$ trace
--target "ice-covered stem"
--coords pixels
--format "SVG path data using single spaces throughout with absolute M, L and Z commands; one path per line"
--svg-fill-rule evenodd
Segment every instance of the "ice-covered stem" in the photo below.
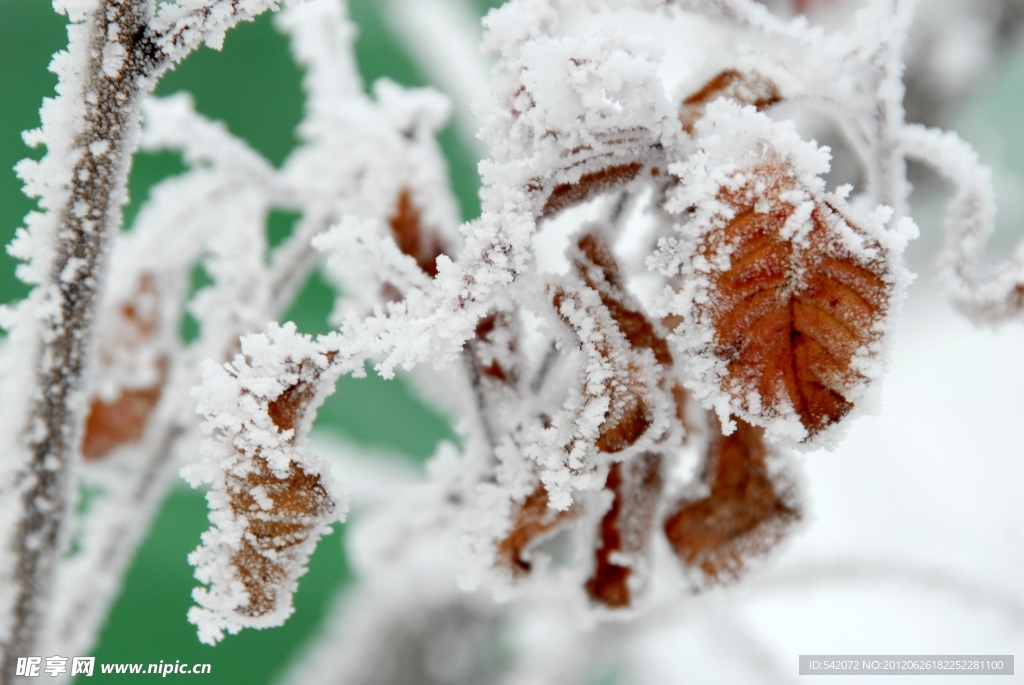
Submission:
M 141 144 L 146 149 L 177 149 L 193 170 L 157 185 L 129 232 L 119 234 L 111 259 L 111 272 L 97 322 L 97 359 L 89 386 L 91 405 L 82 447 L 87 460 L 78 473 L 81 482 L 100 491 L 75 519 L 76 554 L 61 561 L 43 641 L 47 653 L 83 653 L 88 650 L 119 588 L 125 571 L 177 469 L 175 457 L 182 438 L 194 433 L 193 405 L 185 392 L 198 379 L 194 351 L 183 350 L 178 331 L 187 294 L 190 270 L 204 250 L 217 254 L 231 251 L 231 258 L 245 265 L 248 278 L 273 288 L 263 269 L 251 269 L 253 263 L 263 266 L 264 206 L 278 195 L 271 166 L 223 127 L 196 114 L 186 94 L 164 99 L 149 98 L 143 106 L 144 126 Z M 220 316 L 216 328 L 203 324 L 203 337 L 194 344 L 224 359 L 237 347 L 237 337 L 281 313 L 272 308 L 246 317 Z M 221 301 L 243 306 L 234 295 L 224 292 Z M 236 244 L 225 245 L 224 234 L 236 235 Z M 251 247 L 246 250 L 231 249 L 239 242 Z
M 515 405 L 523 401 L 520 377 L 522 362 L 519 346 L 519 331 L 515 314 L 509 311 L 497 310 L 480 320 L 476 328 L 475 337 L 466 344 L 463 353 L 463 360 L 473 392 L 481 427 L 492 449 L 497 446 L 500 430 L 504 428 L 509 414 L 514 415 Z
M 5 683 L 13 677 L 15 655 L 32 653 L 64 535 L 63 524 L 70 506 L 71 467 L 78 457 L 84 410 L 81 394 L 92 346 L 94 317 L 103 282 L 109 246 L 120 225 L 120 207 L 124 200 L 127 171 L 138 128 L 138 102 L 161 58 L 145 28 L 153 6 L 147 0 L 107 0 L 90 12 L 84 23 L 71 25 L 69 53 L 57 61 L 63 77 L 59 101 L 66 111 L 44 113 L 44 128 L 36 139 L 51 146 L 48 158 L 26 175 L 29 192 L 40 196 L 48 216 L 34 215 L 32 239 L 51 255 L 36 254 L 32 277 L 39 285 L 24 307 L 38 307 L 35 377 L 21 442 L 27 458 L 17 478 L 22 510 L 11 544 L 14 548 L 13 599 L 0 674 Z M 70 73 L 77 65 L 84 65 L 81 81 Z M 54 131 L 62 123 L 72 131 Z
M 962 312 L 976 321 L 992 324 L 1019 318 L 1024 307 L 1024 249 L 1019 247 L 1011 258 L 997 263 L 984 277 L 976 274 L 985 246 L 995 227 L 996 206 L 990 170 L 981 164 L 975 150 L 955 134 L 914 125 L 905 128 L 902 142 L 907 155 L 931 167 L 956 187 L 946 209 L 945 226 L 946 230 L 945 245 L 940 257 L 940 268 L 953 301 Z
M 10 577 L 5 593 L 0 632 L 4 643 L 0 679 L 7 683 L 14 675 L 14 655 L 31 653 L 37 638 L 56 563 L 63 547 L 74 464 L 78 459 L 85 410 L 83 392 L 94 343 L 94 322 L 99 298 L 105 283 L 110 246 L 120 227 L 128 170 L 138 137 L 140 100 L 166 68 L 204 40 L 217 44 L 230 24 L 266 9 L 268 2 L 213 2 L 187 21 L 157 22 L 152 0 L 103 0 L 62 5 L 70 15 L 69 49 L 55 58 L 54 69 L 60 77 L 57 98 L 43 104 L 42 128 L 25 136 L 28 143 L 48 145 L 48 155 L 39 163 L 24 161 L 19 168 L 28 194 L 39 197 L 43 212 L 29 215 L 27 231 L 20 231 L 12 248 L 13 255 L 31 260 L 20 276 L 37 287 L 7 321 L 22 331 L 11 338 L 23 343 L 14 354 L 34 356 L 32 378 L 16 373 L 22 385 L 15 394 L 9 383 L 7 397 L 28 396 L 27 408 L 7 407 L 6 425 L 17 433 L 17 462 L 12 469 L 19 511 L 13 513 L 13 536 L 6 544 Z M 160 13 L 164 20 L 174 11 Z
M 902 52 L 918 0 L 889 0 L 880 4 L 876 28 L 879 34 L 872 62 L 875 69 L 874 94 L 877 106 L 873 123 L 874 131 L 866 134 L 873 137 L 875 156 L 868 190 L 878 203 L 893 207 L 898 217 L 906 213 L 910 186 L 906 177 L 906 162 L 900 139 L 901 130 L 905 127 L 903 69 Z

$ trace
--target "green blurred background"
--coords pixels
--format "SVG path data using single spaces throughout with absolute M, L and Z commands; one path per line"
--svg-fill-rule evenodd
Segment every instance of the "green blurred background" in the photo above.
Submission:
M 282 629 L 244 631 L 213 648 L 200 644 L 185 617 L 195 582 L 186 558 L 208 525 L 203 494 L 180 486 L 170 494 L 133 565 L 94 652 L 99 663 L 211 662 L 212 672 L 203 682 L 254 685 L 273 682 L 304 642 L 316 632 L 334 596 L 352 580 L 343 551 L 344 525 L 320 544 L 295 599 L 296 613 Z M 302 115 L 301 74 L 289 56 L 286 39 L 274 31 L 270 14 L 230 31 L 222 52 L 201 49 L 163 79 L 156 93 L 166 95 L 182 89 L 192 92 L 200 112 L 222 121 L 275 164 L 280 164 L 296 144 L 294 130 Z M 43 153 L 23 146 L 19 132 L 38 126 L 39 101 L 52 94 L 56 78 L 45 69 L 53 52 L 65 46 L 64 18 L 55 14 L 44 0 L 0 0 L 0 242 L 5 244 L 34 204 L 20 192 L 21 184 L 10 170 L 19 159 Z M 317 428 L 369 446 L 397 453 L 421 464 L 439 440 L 454 436 L 446 420 L 413 397 L 401 379 L 388 383 L 372 375 L 364 380 L 345 379 L 319 414 Z M 1024 97 L 1024 60 L 1019 53 L 988 79 L 960 116 L 960 128 L 981 147 L 982 156 L 1012 178 L 1024 177 L 1024 137 L 1015 123 Z M 372 0 L 353 0 L 349 11 L 361 30 L 356 53 L 366 84 L 385 75 L 407 86 L 428 85 L 427 79 L 388 28 L 380 5 Z M 440 135 L 464 219 L 478 214 L 476 159 L 450 126 Z M 175 154 L 139 154 L 135 160 L 130 183 L 132 202 L 125 210 L 128 224 L 154 183 L 185 168 Z M 333 296 L 321 277 L 313 277 L 288 317 L 307 333 L 325 333 Z M 9 302 L 26 294 L 26 288 L 13 277 L 15 262 L 4 253 L 0 255 L 0 301 Z M 267 232 L 274 243 L 289 232 L 294 215 L 272 214 Z M 98 671 L 87 683 L 109 679 L 122 683 L 154 676 L 102 675 Z M 498 0 L 466 0 L 480 16 Z M 935 241 L 920 241 L 918 264 L 931 260 L 920 251 L 932 251 Z M 187 338 L 195 334 L 195 322 L 185 320 L 181 330 Z M 1003 213 L 1004 222 L 1013 220 L 1015 212 Z M 1019 198 L 1003 198 L 1015 209 Z

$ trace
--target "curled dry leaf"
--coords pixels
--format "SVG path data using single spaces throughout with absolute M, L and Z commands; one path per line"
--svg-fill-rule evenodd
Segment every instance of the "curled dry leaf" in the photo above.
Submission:
M 657 363 L 666 369 L 671 368 L 673 361 L 667 342 L 647 316 L 627 293 L 618 264 L 606 241 L 598 233 L 590 232 L 582 236 L 577 243 L 578 252 L 574 260 L 575 270 L 587 286 L 597 291 L 603 304 L 633 350 L 650 349 Z
M 657 442 L 677 433 L 658 423 L 656 407 L 663 404 L 674 417 L 675 405 L 668 391 L 660 401 L 656 396 L 674 364 L 666 341 L 626 290 L 616 259 L 601 235 L 596 230 L 582 235 L 571 254 L 578 282 L 554 288 L 552 300 L 562 320 L 572 330 L 584 352 L 586 369 L 581 381 L 584 404 L 576 408 L 577 430 L 568 451 L 575 452 L 588 441 L 598 453 L 624 453 L 623 460 L 612 464 L 603 488 L 611 493 L 610 509 L 604 513 L 596 536 L 595 567 L 585 589 L 594 601 L 611 608 L 631 607 L 648 571 L 649 545 L 662 490 L 661 455 L 654 452 L 626 452 L 658 424 Z M 532 569 L 523 552 L 539 539 L 553 533 L 584 505 L 576 503 L 565 512 L 550 508 L 546 487 L 541 483 L 522 503 L 513 507 L 511 532 L 497 545 L 498 566 L 510 569 L 514 575 L 523 575 Z M 496 335 L 507 325 L 503 314 L 483 319 L 469 349 L 494 347 Z M 507 376 L 502 365 L 488 375 L 503 381 Z M 599 420 L 595 431 L 582 427 L 585 422 Z M 482 362 L 492 357 L 475 354 Z M 586 466 L 594 468 L 593 454 Z M 504 354 L 506 345 L 494 348 Z
M 521 576 L 530 572 L 532 566 L 528 556 L 528 551 L 531 546 L 560 527 L 563 523 L 575 518 L 577 510 L 573 507 L 563 511 L 558 511 L 550 508 L 548 494 L 543 484 L 538 484 L 535 490 L 526 497 L 523 502 L 514 506 L 512 518 L 512 528 L 505 538 L 497 544 L 497 561 L 498 565 L 511 571 L 514 576 Z
M 741 71 L 734 69 L 728 69 L 719 73 L 705 84 L 702 88 L 685 99 L 680 107 L 679 118 L 683 128 L 688 133 L 692 133 L 696 122 L 704 115 L 708 104 L 721 97 L 732 99 L 742 105 L 752 105 L 759 111 L 783 100 L 776 84 L 756 71 Z
M 740 576 L 754 558 L 765 556 L 785 535 L 792 525 L 800 519 L 800 512 L 790 502 L 789 484 L 769 475 L 767 464 L 769 449 L 764 440 L 764 430 L 737 418 L 737 429 L 728 436 L 722 435 L 721 426 L 714 414 L 708 412 L 711 439 L 706 456 L 702 481 L 710 490 L 710 495 L 698 501 L 684 501 L 665 519 L 664 530 L 673 550 L 686 567 L 699 572 L 710 583 L 728 582 Z
M 552 302 L 563 322 L 577 335 L 587 359 L 584 386 L 584 403 L 579 412 L 581 420 L 592 412 L 592 405 L 607 403 L 594 444 L 600 453 L 619 453 L 637 442 L 654 421 L 641 363 L 627 353 L 628 343 L 595 293 L 589 289 L 574 291 L 567 286 L 560 286 L 553 291 Z M 589 432 L 581 427 L 581 433 Z
M 285 478 L 273 473 L 266 460 L 257 453 L 251 461 L 251 469 L 243 475 L 227 473 L 227 488 L 233 513 L 246 521 L 246 530 L 242 536 L 241 545 L 231 560 L 249 597 L 249 605 L 235 609 L 239 613 L 253 618 L 278 610 L 278 594 L 294 574 L 296 566 L 303 564 L 308 553 L 302 546 L 312 536 L 319 536 L 323 522 L 334 518 L 335 502 L 317 474 L 307 473 L 300 464 L 293 462 Z M 293 432 L 289 442 L 294 442 L 296 432 L 316 395 L 317 387 L 311 373 L 300 370 L 298 381 L 287 388 L 274 400 L 268 404 L 267 413 L 280 433 Z
M 612 504 L 601 520 L 593 573 L 586 583 L 586 591 L 593 600 L 611 608 L 622 608 L 631 606 L 649 568 L 650 542 L 663 486 L 661 454 L 646 452 L 626 461 L 612 464 L 605 487 L 613 494 Z
M 577 182 L 559 184 L 550 192 L 541 211 L 541 217 L 551 217 L 572 206 L 582 203 L 595 196 L 636 179 L 643 166 L 638 162 L 630 162 L 624 164 L 614 165 L 583 174 Z
M 577 432 L 570 453 L 590 439 L 597 453 L 622 455 L 610 466 L 603 488 L 611 494 L 595 535 L 594 567 L 584 589 L 595 603 L 615 610 L 634 606 L 637 594 L 645 585 L 650 566 L 650 544 L 663 489 L 662 454 L 643 445 L 667 445 L 670 438 L 680 438 L 682 431 L 668 427 L 676 419 L 677 403 L 671 391 L 673 358 L 663 335 L 628 293 L 616 258 L 597 230 L 582 234 L 571 254 L 577 285 L 564 284 L 554 289 L 552 301 L 564 323 L 572 330 L 584 353 L 586 370 L 581 381 L 584 404 L 577 408 Z M 521 553 L 539 537 L 549 535 L 567 519 L 562 512 L 551 510 L 547 492 L 540 486 L 514 511 L 512 532 L 498 545 L 499 563 L 521 575 L 531 569 Z M 570 512 L 603 500 L 593 499 L 574 505 Z M 594 431 L 583 428 L 584 422 L 599 420 Z M 593 410 L 602 406 L 600 416 Z
M 579 239 L 574 257 L 574 269 L 587 288 L 573 296 L 560 289 L 556 290 L 553 301 L 563 320 L 575 333 L 587 354 L 603 369 L 611 372 L 602 383 L 603 391 L 596 394 L 608 398 L 608 409 L 600 426 L 595 445 L 601 453 L 618 453 L 635 444 L 654 423 L 653 395 L 673 360 L 666 342 L 645 314 L 626 292 L 614 255 L 597 232 L 588 232 Z M 652 352 L 655 369 L 650 368 L 650 361 L 640 353 L 645 350 Z M 562 309 L 566 298 L 572 299 L 580 306 Z M 598 302 L 593 302 L 592 293 L 596 293 Z M 588 394 L 599 390 L 588 388 Z
M 217 428 L 223 440 L 207 448 L 206 463 L 187 469 L 184 474 L 192 483 L 209 482 L 214 486 L 208 496 L 215 526 L 202 535 L 202 544 L 190 557 L 199 579 L 212 587 L 197 589 L 193 595 L 199 605 L 190 611 L 190 621 L 201 625 L 200 640 L 212 644 L 222 638 L 224 629 L 234 633 L 243 626 L 260 627 L 280 625 L 292 611 L 291 596 L 317 541 L 346 508 L 344 497 L 332 480 L 328 466 L 295 443 L 308 428 L 315 408 L 325 395 L 321 376 L 338 353 L 319 349 L 307 338 L 295 337 L 295 357 L 284 360 L 264 360 L 277 366 L 283 387 L 260 397 L 260 383 L 249 384 L 266 370 L 259 365 L 266 340 L 243 341 L 244 356 L 236 357 L 233 367 L 208 365 L 207 373 L 216 374 L 221 384 L 232 384 L 242 394 L 238 416 Z M 271 331 L 282 337 L 295 335 L 294 326 Z

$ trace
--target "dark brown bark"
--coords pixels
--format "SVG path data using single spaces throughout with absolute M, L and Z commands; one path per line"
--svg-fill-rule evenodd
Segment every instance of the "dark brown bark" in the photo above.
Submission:
M 17 657 L 33 653 L 64 537 L 63 532 L 70 504 L 73 466 L 78 459 L 84 416 L 82 391 L 92 345 L 96 307 L 105 279 L 108 249 L 120 226 L 129 160 L 139 123 L 139 100 L 151 84 L 149 77 L 161 68 L 160 53 L 146 33 L 153 4 L 145 0 L 106 0 L 93 14 L 84 88 L 79 100 L 82 129 L 73 148 L 83 153 L 72 169 L 68 198 L 56 217 L 55 256 L 48 282 L 44 285 L 56 299 L 59 313 L 41 324 L 36 383 L 23 439 L 30 456 L 19 480 L 23 513 L 12 542 L 16 561 L 14 572 L 15 594 L 11 630 L 0 664 L 0 682 L 7 683 L 13 680 Z M 114 76 L 104 72 L 104 48 L 115 42 L 124 50 L 124 62 Z

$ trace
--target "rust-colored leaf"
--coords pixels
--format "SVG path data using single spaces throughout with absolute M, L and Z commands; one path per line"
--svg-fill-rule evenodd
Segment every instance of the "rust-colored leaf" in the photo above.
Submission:
M 246 534 L 242 537 L 240 549 L 231 557 L 231 562 L 248 594 L 250 604 L 235 610 L 244 616 L 257 617 L 276 610 L 279 591 L 287 584 L 289 569 L 295 567 L 297 556 L 302 553 L 298 548 L 316 528 L 316 523 L 332 516 L 335 504 L 317 475 L 307 473 L 294 463 L 288 477 L 280 478 L 272 472 L 263 458 L 258 455 L 251 460 L 252 471 L 243 478 L 229 476 L 227 485 L 234 513 L 247 521 Z M 254 494 L 254 489 L 263 496 L 258 501 Z M 266 508 L 268 499 L 272 504 Z
M 586 286 L 597 292 L 604 311 L 594 311 L 594 321 L 601 322 L 610 319 L 608 330 L 601 330 L 605 340 L 594 348 L 602 358 L 611 362 L 617 375 L 607 383 L 609 410 L 596 442 L 599 451 L 610 453 L 619 452 L 636 443 L 654 421 L 649 396 L 655 389 L 646 385 L 652 380 L 659 381 L 672 365 L 673 359 L 665 339 L 625 288 L 617 261 L 604 239 L 597 232 L 589 232 L 579 239 L 573 261 L 575 271 Z M 637 352 L 650 349 L 660 370 L 654 374 L 644 372 L 645 361 Z M 564 319 L 571 327 L 574 323 Z
M 512 517 L 513 525 L 511 531 L 497 546 L 497 558 L 500 565 L 510 570 L 514 576 L 522 576 L 531 570 L 531 563 L 526 555 L 528 548 L 540 538 L 553 531 L 562 524 L 576 516 L 576 510 L 574 506 L 564 511 L 553 510 L 549 506 L 548 494 L 542 483 L 538 484 L 535 490 L 516 506 Z
M 706 458 L 702 481 L 710 487 L 710 497 L 694 502 L 685 502 L 666 518 L 664 530 L 675 553 L 686 566 L 697 569 L 711 582 L 725 582 L 737 578 L 744 570 L 751 559 L 765 554 L 783 538 L 788 528 L 800 518 L 800 513 L 786 502 L 769 475 L 766 464 L 768 449 L 764 440 L 764 430 L 736 418 L 737 428 L 730 436 L 723 436 L 717 418 L 709 411 L 709 419 L 712 437 Z
M 160 376 L 156 383 L 146 388 L 134 389 L 123 389 L 116 399 L 110 402 L 105 402 L 99 398 L 94 398 L 91 404 L 85 426 L 82 445 L 82 454 L 84 459 L 91 461 L 102 459 L 118 447 L 139 442 L 142 438 L 148 425 L 149 417 L 161 398 L 166 374 L 166 359 L 160 358 Z
M 643 453 L 625 462 L 611 464 L 605 488 L 615 495 L 611 505 L 602 519 L 599 530 L 600 539 L 595 555 L 595 568 L 585 587 L 592 599 L 611 608 L 629 607 L 633 601 L 629 580 L 633 574 L 648 567 L 647 556 L 654 521 L 663 485 L 661 470 L 662 456 L 654 453 Z
M 672 366 L 673 360 L 667 342 L 642 310 L 632 302 L 625 289 L 617 262 L 606 242 L 596 233 L 590 232 L 581 237 L 577 244 L 580 253 L 575 261 L 576 270 L 585 283 L 599 293 L 602 302 L 633 349 L 651 349 L 657 362 L 666 368 Z
M 420 209 L 414 204 L 411 189 L 403 188 L 399 193 L 395 213 L 390 217 L 389 222 L 396 244 L 403 253 L 413 258 L 422 271 L 432 278 L 437 275 L 436 258 L 444 252 L 442 242 L 437 232 L 423 226 Z
M 607 309 L 599 302 L 588 302 L 584 293 L 575 293 L 559 287 L 553 294 L 552 303 L 562 319 L 580 338 L 585 354 L 604 369 L 597 384 L 587 381 L 587 396 L 593 399 L 605 396 L 608 400 L 608 408 L 594 444 L 600 452 L 611 453 L 619 452 L 636 443 L 653 422 L 653 415 L 646 395 L 648 390 L 642 381 L 643 371 L 639 361 L 621 353 L 624 349 L 628 349 L 628 342 L 616 325 Z M 584 322 L 566 315 L 562 305 L 567 301 L 573 301 L 573 310 L 583 312 Z M 588 328 L 592 324 L 600 335 L 591 338 Z
M 303 380 L 296 383 L 285 390 L 274 400 L 268 404 L 268 414 L 275 425 L 282 432 L 296 429 L 307 411 L 316 393 L 316 386 L 315 382 Z
M 297 379 L 293 384 L 283 390 L 275 399 L 268 403 L 267 414 L 279 431 L 297 430 L 304 417 L 314 409 L 313 404 L 318 389 L 319 367 L 309 358 L 296 363 Z M 337 352 L 330 351 L 325 354 L 328 364 L 335 359 Z M 294 443 L 296 435 L 292 435 L 289 442 Z
M 579 181 L 572 183 L 564 183 L 556 186 L 549 195 L 541 212 L 540 217 L 550 217 L 569 207 L 583 202 L 600 193 L 606 192 L 615 187 L 629 182 L 637 177 L 642 167 L 637 161 L 625 164 L 615 165 L 582 175 Z
M 620 403 L 619 411 L 610 414 L 609 419 L 602 425 L 600 433 L 595 443 L 599 451 L 606 453 L 614 453 L 619 452 L 635 444 L 651 425 L 652 420 L 649 406 L 645 399 L 638 394 L 625 395 L 625 401 Z
M 704 115 L 707 105 L 721 97 L 730 98 L 744 105 L 754 105 L 759 111 L 781 101 L 782 97 L 774 83 L 756 71 L 741 72 L 735 69 L 727 69 L 716 75 L 699 90 L 685 99 L 680 109 L 679 118 L 683 128 L 688 133 L 692 133 L 694 125 Z
M 236 609 L 238 613 L 251 617 L 260 616 L 276 610 L 278 596 L 283 588 L 288 593 L 287 582 L 306 552 L 299 547 L 318 531 L 322 522 L 333 518 L 336 506 L 318 474 L 307 473 L 300 464 L 293 462 L 286 477 L 280 477 L 270 469 L 265 458 L 258 453 L 250 459 L 251 468 L 244 476 L 228 473 L 226 487 L 234 514 L 248 522 L 239 549 L 231 556 L 231 562 L 248 594 L 250 605 Z M 294 444 L 300 424 L 311 409 L 316 395 L 318 371 L 308 359 L 298 365 L 298 380 L 279 394 L 268 406 L 267 413 L 280 432 L 295 431 L 287 442 Z
M 162 355 L 156 359 L 156 381 L 146 387 L 123 387 L 111 402 L 95 396 L 91 399 L 83 433 L 81 450 L 84 460 L 96 461 L 105 457 L 119 447 L 139 442 L 144 436 L 150 416 L 162 397 L 167 374 L 168 358 Z M 151 274 L 145 273 L 139 277 L 138 285 L 131 299 L 119 305 L 107 335 L 101 337 L 98 359 L 101 372 L 138 356 L 152 346 L 158 337 L 159 303 L 155 280 Z
M 710 260 L 729 253 L 729 268 L 716 273 L 707 303 L 697 305 L 697 314 L 711 318 L 715 332 L 714 355 L 727 363 L 722 389 L 739 400 L 757 392 L 763 413 L 782 417 L 795 410 L 809 438 L 842 418 L 853 406 L 846 396 L 863 378 L 851 367 L 855 356 L 878 340 L 879 324 L 886 315 L 891 292 L 887 263 L 881 259 L 870 260 L 864 254 L 884 254 L 886 250 L 824 201 L 816 200 L 809 230 L 796 241 L 782 232 L 796 208 L 785 199 L 798 186 L 783 163 L 772 162 L 749 171 L 747 185 L 735 192 L 721 192 L 718 199 L 732 207 L 735 216 L 723 228 L 709 231 L 698 246 L 699 253 Z M 864 242 L 859 257 L 844 246 L 841 230 L 860 236 Z

